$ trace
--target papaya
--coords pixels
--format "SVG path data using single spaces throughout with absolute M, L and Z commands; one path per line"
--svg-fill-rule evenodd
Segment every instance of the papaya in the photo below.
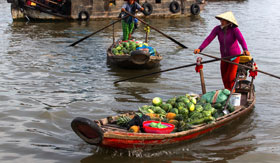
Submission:
M 175 119 L 176 115 L 175 113 L 170 112 L 166 114 L 166 118 L 172 120 L 170 119 Z
M 134 125 L 129 128 L 129 132 L 138 133 L 139 133 L 140 129 L 140 128 L 141 127 Z

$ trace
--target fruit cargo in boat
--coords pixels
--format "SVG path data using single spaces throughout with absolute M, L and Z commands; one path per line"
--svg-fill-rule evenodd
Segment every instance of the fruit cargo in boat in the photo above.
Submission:
M 13 19 L 71 19 L 78 20 L 101 19 L 114 19 L 118 17 L 122 6 L 126 1 L 123 0 L 7 0 L 7 2 L 11 3 L 11 13 Z M 198 0 L 136 0 L 142 7 L 143 5 L 144 10 L 143 14 L 139 14 L 142 16 L 155 17 L 173 17 L 188 16 L 192 14 L 197 15 L 204 8 L 205 4 L 204 0 L 196 1 Z
M 135 69 L 149 69 L 157 67 L 160 65 L 160 61 L 162 60 L 162 56 L 154 49 L 156 48 L 149 47 L 147 43 L 143 43 L 134 40 L 122 41 L 119 40 L 109 47 L 107 51 L 107 63 L 110 65 L 117 66 L 122 68 Z

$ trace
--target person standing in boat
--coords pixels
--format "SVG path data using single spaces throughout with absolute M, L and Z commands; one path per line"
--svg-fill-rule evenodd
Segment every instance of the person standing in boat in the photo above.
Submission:
M 241 54 L 241 51 L 239 46 L 238 43 L 242 46 L 244 56 L 245 55 L 250 55 L 249 51 L 248 50 L 247 45 L 238 27 L 238 24 L 232 12 L 229 11 L 214 17 L 221 21 L 220 22 L 221 24 L 215 27 L 209 35 L 203 42 L 200 46 L 199 48 L 194 50 L 194 54 L 198 54 L 199 53 L 209 45 L 216 36 L 218 36 L 218 39 L 220 44 L 220 48 L 221 58 L 225 57 L 237 55 Z M 221 62 L 220 67 L 223 83 L 225 88 L 231 90 L 234 85 L 238 67 L 239 66 L 222 61 Z M 239 61 L 240 57 L 235 57 L 229 60 L 233 61 L 231 62 L 239 63 Z
M 134 28 L 134 18 L 131 16 L 128 17 L 122 20 L 123 37 L 123 41 L 125 41 L 131 39 L 131 35 Z M 121 11 L 123 12 L 125 11 L 131 13 L 133 15 L 135 15 L 137 9 L 142 11 L 145 9 L 139 5 L 135 0 L 127 0 L 127 1 L 122 7 Z M 126 16 L 126 14 L 122 15 L 125 16 Z

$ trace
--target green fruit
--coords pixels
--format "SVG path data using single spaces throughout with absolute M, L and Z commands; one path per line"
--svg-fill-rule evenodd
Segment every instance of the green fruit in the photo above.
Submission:
M 151 109 L 146 110 L 149 112 L 147 113 L 153 113 L 155 112 Z
M 184 118 L 187 118 L 188 116 L 189 112 L 187 108 L 182 108 L 184 109 L 179 110 L 179 114 L 182 114 Z
M 154 106 L 160 106 L 162 103 L 162 99 L 160 97 L 157 97 L 153 98 L 152 102 Z
M 120 51 L 122 48 L 122 47 L 118 45 L 116 48 L 116 50 Z
M 162 103 L 161 108 L 167 112 L 168 112 L 172 109 L 172 105 L 167 103 L 165 104 L 163 104 Z
M 207 103 L 203 106 L 205 110 L 207 110 L 211 108 L 212 107 L 210 103 Z
M 129 43 L 127 42 L 122 42 L 123 47 L 128 48 L 129 47 Z
M 187 98 L 184 98 L 183 101 L 185 104 L 189 103 L 191 101 Z
M 187 97 L 184 96 L 179 96 L 176 100 L 176 102 L 183 102 L 183 99 Z
M 196 104 L 197 103 L 196 99 L 192 97 L 190 100 L 193 104 Z
M 206 110 L 212 111 L 211 112 L 212 115 L 216 112 L 218 111 L 214 108 L 212 107 Z
M 199 103 L 205 104 L 206 102 L 206 100 L 202 98 L 200 98 Z
M 118 51 L 115 47 L 114 49 L 113 47 L 112 52 L 114 54 L 118 53 Z
M 125 54 L 129 54 L 129 50 L 127 49 L 123 49 L 123 53 Z
M 155 107 L 154 108 L 154 112 L 157 114 L 165 114 L 166 113 L 161 107 L 157 106 Z
M 173 107 L 175 105 L 176 101 L 176 97 L 174 97 L 170 99 L 165 103 L 168 103 L 172 105 Z
M 203 107 L 200 105 L 195 105 L 195 110 L 198 112 L 202 112 L 203 111 Z
M 210 115 L 212 114 L 211 111 L 203 111 L 202 113 L 204 117 L 212 116 Z
M 130 46 L 130 50 L 132 51 L 135 51 L 136 49 L 136 44 L 134 44 Z
M 186 105 L 186 104 L 182 102 L 178 102 L 177 104 L 176 102 L 174 106 L 177 108 L 181 107 L 185 107 Z
M 180 121 L 182 121 L 184 118 L 184 116 L 180 114 L 178 114 L 177 116 L 176 114 L 175 120 Z
M 194 104 L 190 102 L 191 103 L 187 103 L 187 108 L 188 106 L 189 111 L 194 111 L 195 109 L 195 105 Z
M 177 115 L 179 112 L 177 108 L 173 108 L 173 110 L 172 108 L 170 112 L 175 113 Z
M 219 110 L 223 108 L 222 104 L 220 103 L 215 103 L 214 106 L 214 108 Z

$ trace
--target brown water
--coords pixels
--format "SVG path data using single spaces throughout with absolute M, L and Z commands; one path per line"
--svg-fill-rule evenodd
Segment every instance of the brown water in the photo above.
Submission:
M 116 114 L 120 111 L 135 110 L 140 106 L 151 102 L 152 97 L 159 96 L 165 100 L 173 96 L 192 92 L 201 93 L 199 76 L 194 72 L 194 67 L 182 69 L 114 85 L 114 81 L 137 75 L 193 63 L 195 59 L 192 55 L 193 49 L 197 48 L 215 25 L 220 24 L 213 16 L 229 10 L 234 12 L 251 53 L 261 70 L 280 76 L 279 66 L 280 60 L 280 29 L 280 13 L 279 9 L 280 1 L 272 0 L 247 0 L 243 1 L 213 1 L 208 4 L 200 16 L 176 19 L 155 19 L 147 20 L 152 25 L 189 47 L 189 49 L 181 49 L 175 44 L 155 31 L 150 32 L 150 45 L 154 46 L 164 57 L 160 68 L 152 70 L 128 70 L 113 68 L 106 65 L 106 49 L 112 42 L 112 30 L 108 29 L 86 40 L 74 47 L 66 47 L 72 43 L 111 22 L 109 21 L 92 21 L 88 23 L 70 22 L 12 22 L 9 4 L 4 1 L 0 1 L 0 32 L 1 36 L 0 65 L 0 162 L 38 162 L 42 163 L 75 162 L 87 163 L 92 162 L 129 162 L 133 161 L 146 162 L 279 162 L 280 158 L 280 96 L 279 80 L 260 73 L 255 81 L 257 100 L 255 109 L 250 115 L 234 124 L 229 128 L 223 129 L 189 143 L 185 143 L 161 150 L 149 151 L 129 151 L 107 150 L 88 145 L 75 135 L 70 126 L 71 121 L 77 116 L 92 119 L 97 119 Z M 204 65 L 206 85 L 208 91 L 223 88 L 219 73 L 219 62 Z M 219 56 L 218 40 L 214 40 L 212 44 L 203 52 Z M 144 38 L 143 26 L 133 35 L 139 39 Z M 121 35 L 120 24 L 118 24 L 117 35 Z

